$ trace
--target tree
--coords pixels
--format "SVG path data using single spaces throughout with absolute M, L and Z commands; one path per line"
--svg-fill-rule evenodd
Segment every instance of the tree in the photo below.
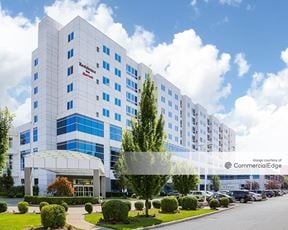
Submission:
M 281 183 L 279 181 L 275 180 L 269 180 L 266 185 L 265 184 L 266 189 L 279 189 L 281 187 Z
M 283 187 L 284 189 L 288 189 L 288 176 L 286 175 L 287 176 L 283 176 Z
M 258 190 L 259 188 L 259 183 L 256 181 L 246 181 L 246 183 L 244 187 L 246 188 L 244 189 L 251 190 Z
M 212 187 L 214 191 L 219 191 L 220 187 L 220 177 L 217 175 L 213 175 L 211 179 L 212 185 Z
M 164 122 L 162 114 L 158 119 L 157 116 L 156 97 L 154 84 L 149 75 L 148 79 L 144 82 L 141 95 L 140 108 L 136 120 L 132 120 L 132 131 L 124 131 L 122 139 L 122 149 L 116 167 L 118 175 L 125 175 L 127 182 L 135 194 L 145 199 L 145 215 L 148 216 L 149 202 L 153 195 L 157 195 L 168 180 L 168 176 L 164 175 L 149 175 L 145 174 L 137 175 L 126 175 L 123 173 L 127 170 L 128 158 L 134 154 L 145 153 L 143 157 L 147 156 L 145 164 L 150 168 L 154 168 L 161 164 L 165 164 L 165 154 L 163 153 L 163 160 L 156 159 L 158 160 L 153 159 L 153 152 L 158 152 L 162 153 L 164 150 L 164 142 L 165 138 L 164 131 Z M 134 162 L 133 166 L 137 167 L 138 162 Z
M 9 147 L 9 136 L 8 134 L 9 130 L 11 127 L 14 115 L 12 115 L 9 111 L 7 107 L 3 108 L 5 109 L 0 110 L 0 173 L 5 165 L 6 158 Z
M 199 176 L 193 173 L 194 171 L 192 166 L 184 162 L 181 163 L 175 166 L 174 171 L 172 178 L 173 185 L 176 190 L 183 196 L 187 195 L 190 191 L 190 190 L 194 190 L 199 183 L 200 181 Z
M 69 181 L 67 177 L 57 177 L 55 181 L 48 186 L 47 190 L 49 193 L 53 193 L 56 196 L 73 196 L 74 192 L 74 189 L 72 185 L 72 182 Z
M 1 179 L 1 186 L 3 187 L 3 191 L 7 192 L 8 193 L 10 191 L 14 184 L 14 180 L 11 174 L 11 170 L 8 166 L 7 171 L 7 172 L 3 174 L 3 177 Z

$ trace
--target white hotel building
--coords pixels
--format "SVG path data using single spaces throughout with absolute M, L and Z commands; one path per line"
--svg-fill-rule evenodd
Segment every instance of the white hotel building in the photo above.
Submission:
M 65 26 L 61 25 L 49 17 L 45 17 L 39 24 L 38 33 L 38 48 L 32 52 L 31 73 L 31 83 L 32 87 L 31 98 L 31 122 L 11 130 L 9 157 L 8 163 L 12 169 L 12 174 L 17 185 L 24 184 L 24 155 L 35 152 L 44 152 L 48 150 L 71 150 L 95 156 L 101 159 L 104 164 L 106 180 L 106 187 L 108 191 L 115 190 L 115 182 L 112 169 L 120 149 L 122 131 L 131 127 L 131 118 L 136 116 L 141 93 L 141 87 L 151 70 L 146 65 L 136 62 L 128 56 L 125 49 L 80 17 L 74 19 Z M 170 150 L 177 151 L 235 151 L 235 135 L 233 130 L 218 121 L 215 117 L 208 115 L 206 109 L 200 105 L 193 103 L 189 97 L 181 94 L 181 90 L 163 77 L 157 74 L 152 76 L 157 86 L 157 98 L 158 114 L 163 113 L 165 120 L 165 131 L 167 135 L 166 147 Z M 56 173 L 35 167 L 33 171 L 33 182 L 38 185 L 42 194 L 46 192 L 47 185 L 54 180 Z M 75 185 L 91 184 L 91 178 L 84 176 L 75 177 L 68 175 Z

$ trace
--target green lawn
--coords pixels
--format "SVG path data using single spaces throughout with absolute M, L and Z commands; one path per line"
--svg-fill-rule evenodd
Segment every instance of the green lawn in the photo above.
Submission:
M 195 211 L 191 210 L 192 211 L 181 210 L 180 213 L 168 214 L 160 213 L 159 210 L 149 210 L 149 214 L 151 215 L 155 214 L 157 216 L 153 217 L 148 217 L 138 216 L 138 212 L 140 216 L 144 214 L 145 213 L 137 211 L 133 211 L 129 212 L 129 218 L 130 224 L 111 224 L 103 223 L 99 222 L 100 218 L 102 218 L 102 213 L 96 213 L 88 214 L 85 216 L 85 220 L 93 224 L 98 224 L 96 225 L 121 230 L 128 229 L 132 229 L 154 225 L 172 221 L 177 220 L 208 213 L 212 212 L 215 210 L 205 209 L 200 209 Z
M 4 214 L 0 214 L 0 229 L 3 230 L 23 230 L 24 228 L 33 227 L 37 227 L 41 226 L 41 221 L 40 214 L 18 214 L 6 213 L 2 213 Z

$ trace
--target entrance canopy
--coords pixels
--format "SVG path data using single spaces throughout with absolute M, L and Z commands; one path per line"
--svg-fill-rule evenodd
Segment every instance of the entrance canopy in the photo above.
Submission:
M 93 175 L 93 170 L 99 170 L 100 177 L 101 176 L 105 175 L 104 166 L 101 160 L 97 157 L 82 153 L 73 151 L 59 150 L 50 150 L 46 151 L 40 152 L 30 154 L 25 156 L 25 168 L 40 168 L 55 172 L 58 175 Z

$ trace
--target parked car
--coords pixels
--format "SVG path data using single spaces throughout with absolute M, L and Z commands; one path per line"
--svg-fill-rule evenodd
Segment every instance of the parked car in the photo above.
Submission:
M 227 197 L 229 199 L 229 203 L 234 203 L 235 201 L 236 200 L 232 197 L 226 194 L 220 193 L 221 192 L 216 192 L 206 200 L 210 201 L 208 200 L 212 199 L 216 199 L 219 200 L 224 197 Z
M 267 195 L 266 195 L 264 190 L 253 190 L 252 192 L 259 194 L 261 194 L 262 198 L 262 200 L 263 200 L 267 199 Z
M 207 190 L 205 194 L 205 192 L 206 191 L 190 191 L 189 195 L 198 196 L 203 196 L 203 198 L 206 194 L 206 197 L 208 197 L 212 195 L 214 193 L 210 194 Z
M 249 194 L 253 201 L 261 201 L 262 199 L 262 195 L 254 192 L 249 192 Z
M 267 197 L 270 198 L 275 196 L 275 193 L 271 190 L 265 190 L 264 192 Z
M 249 194 L 249 191 L 247 190 L 233 190 L 235 191 L 230 191 L 229 194 L 230 196 L 235 197 L 233 198 L 237 201 L 240 201 L 240 203 L 246 203 L 251 200 L 251 198 Z

